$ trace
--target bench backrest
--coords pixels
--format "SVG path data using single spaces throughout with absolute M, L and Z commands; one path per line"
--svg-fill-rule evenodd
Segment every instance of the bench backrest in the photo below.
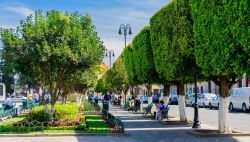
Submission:
M 162 114 L 167 115 L 170 108 L 169 106 L 165 108 L 162 112 Z

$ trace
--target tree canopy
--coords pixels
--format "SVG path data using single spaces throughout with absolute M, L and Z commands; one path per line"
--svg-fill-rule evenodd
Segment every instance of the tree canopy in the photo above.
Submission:
M 162 76 L 167 80 L 170 81 L 186 80 L 190 77 L 193 77 L 195 72 L 194 68 L 196 65 L 195 61 L 193 43 L 192 20 L 188 0 L 175 0 L 165 6 L 153 16 L 151 17 L 150 22 L 150 26 L 151 40 L 154 57 L 156 70 Z
M 249 62 L 249 55 L 248 53 L 250 45 L 249 20 L 249 0 L 235 1 L 230 0 L 228 1 L 217 0 L 207 1 L 199 1 L 191 0 L 192 8 L 192 14 L 194 21 L 194 27 L 195 49 L 195 56 L 198 64 L 202 69 L 204 75 L 209 76 L 214 76 L 218 77 L 223 76 L 229 79 L 233 76 L 237 77 L 242 76 L 243 73 L 248 72 L 247 61 Z
M 135 74 L 136 74 L 138 80 L 141 84 L 146 83 L 151 84 L 159 81 L 158 75 L 155 69 L 154 59 L 151 45 L 150 36 L 150 31 L 148 26 L 146 26 L 137 34 L 133 40 L 132 44 L 133 46 L 133 53 L 134 65 Z
M 138 79 L 135 73 L 135 68 L 134 53 L 133 51 L 134 49 L 132 45 L 133 44 L 129 44 L 124 50 L 123 53 L 124 51 L 124 60 L 125 68 L 127 73 L 129 84 L 133 86 L 138 84 Z
M 5 54 L 13 57 L 12 58 L 16 71 L 33 79 L 37 81 L 40 85 L 48 88 L 52 95 L 52 107 L 55 103 L 58 96 L 63 89 L 64 83 L 70 80 L 75 73 L 83 72 L 100 63 L 103 57 L 104 48 L 96 32 L 91 20 L 91 17 L 87 15 L 83 16 L 76 12 L 72 13 L 66 13 L 55 10 L 52 10 L 45 13 L 41 11 L 36 11 L 34 15 L 28 16 L 26 20 L 22 21 L 20 26 L 15 30 L 2 29 L 1 34 Z

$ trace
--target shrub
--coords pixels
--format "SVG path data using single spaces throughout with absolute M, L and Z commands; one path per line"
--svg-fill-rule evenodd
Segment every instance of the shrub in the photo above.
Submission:
M 56 104 L 55 106 L 54 119 L 57 121 L 73 121 L 77 119 L 77 114 L 79 110 L 78 106 L 74 103 L 68 103 L 66 104 Z M 50 120 L 50 116 L 45 110 L 44 106 L 39 106 L 37 107 L 36 107 L 28 114 L 27 119 L 29 121 L 34 121 L 45 122 Z M 49 110 L 50 109 L 50 105 L 49 104 L 48 108 L 49 106 Z
M 58 121 L 72 121 L 76 120 L 77 116 L 77 114 L 79 111 L 79 110 L 78 106 L 74 103 L 68 103 L 66 104 L 56 104 L 55 109 L 54 118 Z
M 37 107 L 36 107 L 28 114 L 27 119 L 29 121 L 34 121 L 45 122 L 50 120 L 50 115 L 45 111 L 44 106 L 39 106 Z

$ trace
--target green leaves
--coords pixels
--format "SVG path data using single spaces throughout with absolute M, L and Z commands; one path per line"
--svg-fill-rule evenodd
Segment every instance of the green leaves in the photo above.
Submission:
M 150 20 L 150 28 L 151 40 L 154 58 L 156 71 L 160 74 L 161 77 L 168 81 L 178 81 L 183 80 L 188 81 L 190 77 L 194 76 L 196 65 L 193 50 L 194 52 L 193 40 L 192 23 L 192 19 L 190 11 L 190 8 L 188 0 L 175 0 L 170 3 L 157 12 Z
M 83 72 L 88 70 L 95 66 L 100 64 L 102 60 L 104 51 L 104 47 L 97 34 L 91 20 L 90 15 L 83 16 L 77 13 L 64 13 L 56 10 L 46 11 L 46 15 L 40 11 L 36 11 L 35 15 L 29 16 L 26 20 L 22 21 L 20 27 L 15 30 L 2 30 L 1 34 L 3 43 L 4 53 L 6 62 L 12 63 L 16 71 L 38 82 L 36 83 L 40 85 L 42 84 L 46 86 L 52 94 L 53 101 L 56 100 L 57 92 L 63 90 L 66 84 L 73 81 L 77 82 L 81 81 L 77 77 L 75 81 L 71 79 Z
M 132 57 L 134 60 L 134 70 L 135 70 L 134 74 L 136 74 L 138 80 L 141 84 L 145 83 L 149 83 L 150 84 L 159 81 L 158 76 L 158 75 L 155 70 L 154 58 L 153 55 L 150 38 L 150 34 L 149 27 L 146 26 L 140 31 L 134 39 L 132 43 L 133 45 L 133 57 Z
M 250 5 L 248 0 L 235 1 L 231 0 L 225 1 L 221 0 L 203 1 L 199 1 L 191 0 L 192 12 L 194 23 L 194 29 L 193 27 L 195 42 L 195 55 L 197 63 L 203 69 L 203 73 L 207 76 L 216 76 L 218 77 L 223 76 L 229 78 L 232 76 L 241 76 L 244 72 L 249 72 L 247 64 L 249 57 L 249 46 L 250 48 L 249 15 Z

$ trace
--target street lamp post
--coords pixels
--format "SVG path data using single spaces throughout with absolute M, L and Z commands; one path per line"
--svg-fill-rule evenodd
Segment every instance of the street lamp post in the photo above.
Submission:
M 125 47 L 126 49 L 126 45 L 127 35 L 132 35 L 132 31 L 131 26 L 130 24 L 123 25 L 125 24 L 121 24 L 119 28 L 119 30 L 118 34 L 121 35 L 123 34 L 124 35 Z M 126 102 L 126 92 L 125 94 L 125 104 Z M 123 33 L 122 31 L 123 29 Z
M 197 97 L 197 70 L 196 72 L 194 80 L 195 78 L 195 97 L 194 112 L 194 120 L 192 128 L 200 128 L 200 124 L 198 112 Z
M 118 34 L 121 35 L 123 34 L 124 35 L 125 45 L 125 49 L 126 47 L 126 41 L 127 35 L 132 35 L 132 31 L 131 26 L 130 24 L 123 25 L 125 24 L 121 24 L 119 30 Z M 123 29 L 123 33 L 122 31 Z
M 0 49 L 0 79 L 1 79 L 0 83 L 3 83 L 3 70 L 5 63 L 2 57 L 2 53 L 3 51 L 4 50 Z
M 105 50 L 106 54 L 105 53 L 106 57 L 109 57 L 110 65 L 110 69 L 112 65 L 111 62 L 111 58 L 115 56 L 114 51 L 112 50 L 106 50 L 108 49 Z

